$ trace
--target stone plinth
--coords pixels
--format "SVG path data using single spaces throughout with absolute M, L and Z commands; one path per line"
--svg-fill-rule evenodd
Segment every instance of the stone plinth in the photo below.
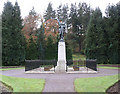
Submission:
M 65 42 L 59 42 L 58 47 L 58 60 L 56 68 L 55 67 L 55 72 L 58 73 L 65 73 L 66 71 L 66 51 Z

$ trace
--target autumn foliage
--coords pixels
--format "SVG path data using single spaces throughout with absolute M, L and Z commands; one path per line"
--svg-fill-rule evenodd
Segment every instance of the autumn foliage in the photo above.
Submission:
M 22 30 L 24 35 L 26 38 L 26 39 L 30 39 L 31 36 L 33 39 L 37 39 L 37 35 L 36 37 L 37 32 L 36 32 L 41 23 L 42 18 L 41 15 L 37 14 L 34 10 L 35 9 L 31 10 L 31 11 L 28 16 L 25 17 L 23 23 L 24 26 Z
M 52 35 L 54 40 L 56 40 L 58 34 L 58 30 L 59 26 L 58 25 L 58 21 L 54 19 L 50 19 L 46 21 L 44 25 L 45 25 L 45 40 L 47 40 L 48 36 L 51 35 Z

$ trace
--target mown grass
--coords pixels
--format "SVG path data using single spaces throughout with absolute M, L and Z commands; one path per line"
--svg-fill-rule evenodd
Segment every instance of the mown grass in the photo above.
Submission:
M 26 67 L 22 67 L 18 68 L 1 68 L 0 70 L 2 71 L 11 70 L 20 69 L 24 69 Z
M 73 55 L 73 60 L 81 60 L 79 59 L 83 60 L 86 60 L 86 57 L 87 56 L 83 55 L 76 53 L 78 54 L 73 54 L 72 57 Z
M 83 60 L 86 60 L 86 56 L 84 55 L 82 55 L 78 53 L 71 55 L 73 56 L 73 60 L 81 60 L 79 59 Z M 113 65 L 111 64 L 100 64 L 96 67 L 100 68 L 111 69 L 120 69 L 120 67 L 116 67 L 108 66 L 102 66 L 105 65 Z M 120 65 L 120 64 L 116 64 L 119 65 Z
M 115 65 L 120 66 L 120 64 L 98 64 L 101 65 Z
M 87 78 L 79 78 L 74 81 L 75 86 L 75 90 L 78 92 L 105 92 L 108 87 L 112 85 L 119 80 L 120 80 L 120 77 L 118 80 L 118 75 L 114 75 L 112 76 L 107 76 L 101 77 Z
M 10 77 L 2 75 L 0 75 L 0 80 L 5 83 L 12 87 L 13 89 L 14 94 L 16 92 L 42 92 L 43 88 L 44 88 L 45 80 L 43 79 L 33 79 L 29 78 L 28 80 L 28 78 L 24 78 Z
M 120 69 L 120 67 L 115 67 L 103 66 L 98 66 L 100 65 L 96 66 L 99 68 L 110 69 Z

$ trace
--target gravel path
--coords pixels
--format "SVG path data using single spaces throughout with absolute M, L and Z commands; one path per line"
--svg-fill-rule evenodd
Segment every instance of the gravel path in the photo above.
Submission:
M 102 76 L 113 75 L 118 74 L 118 70 L 112 69 L 99 69 L 99 72 L 94 74 L 86 74 L 88 73 L 84 74 L 36 74 L 38 73 L 34 74 L 26 74 L 24 73 L 24 69 L 18 69 L 16 70 L 3 71 L 2 74 L 3 75 L 16 77 L 29 78 L 35 78 L 37 79 L 42 78 L 46 80 L 45 84 L 45 88 L 44 88 L 43 92 L 75 92 L 74 87 L 74 80 L 77 78 L 81 78 L 96 77 Z

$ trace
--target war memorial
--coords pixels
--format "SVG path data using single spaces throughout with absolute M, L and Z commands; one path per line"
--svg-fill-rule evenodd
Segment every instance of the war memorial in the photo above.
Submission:
M 61 22 L 58 20 L 57 20 L 59 24 L 59 35 L 60 39 L 59 37 L 58 48 L 58 60 L 24 60 L 26 61 L 25 68 L 25 73 L 97 73 L 97 65 L 96 60 L 84 60 L 86 61 L 80 60 L 75 60 L 77 61 L 71 60 L 66 60 L 66 46 L 64 38 L 64 33 L 66 32 L 67 26 L 65 22 Z M 73 62 L 77 64 L 75 65 L 73 65 Z

